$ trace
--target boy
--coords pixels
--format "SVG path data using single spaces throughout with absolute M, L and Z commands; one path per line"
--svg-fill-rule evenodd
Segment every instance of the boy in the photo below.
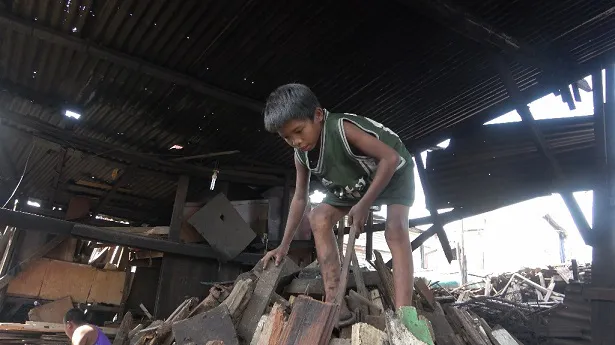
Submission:
M 413 162 L 411 156 L 397 135 L 389 129 L 372 120 L 351 114 L 331 113 L 321 107 L 317 98 L 307 86 L 299 84 L 287 84 L 278 88 L 269 95 L 264 111 L 264 123 L 268 132 L 277 133 L 295 150 L 296 188 L 292 200 L 283 239 L 279 247 L 267 253 L 263 259 L 265 268 L 270 260 L 274 259 L 277 266 L 286 255 L 308 203 L 309 180 L 311 173 L 320 179 L 327 192 L 324 201 L 310 212 L 309 218 L 325 288 L 327 302 L 333 302 L 340 277 L 341 267 L 336 243 L 332 229 L 335 224 L 347 214 L 349 222 L 363 231 L 371 205 L 387 204 L 387 215 L 385 237 L 393 257 L 394 271 L 395 307 L 411 306 L 413 287 L 413 265 L 408 230 L 408 220 L 409 208 L 414 200 Z M 344 304 L 340 318 L 340 326 L 352 323 L 353 315 Z
M 110 341 L 97 326 L 90 325 L 86 322 L 84 313 L 79 308 L 73 308 L 66 313 L 64 317 L 64 322 L 65 332 L 71 341 L 70 345 L 111 345 Z

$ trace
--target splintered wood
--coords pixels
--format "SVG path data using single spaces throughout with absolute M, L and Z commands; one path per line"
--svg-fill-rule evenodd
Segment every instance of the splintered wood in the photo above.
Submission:
M 288 321 L 288 325 L 284 331 L 281 338 L 280 345 L 326 345 L 330 342 L 332 326 L 337 320 L 332 320 L 331 316 L 335 314 L 333 310 L 337 307 L 333 304 L 318 301 L 306 296 L 300 296 L 295 301 L 293 305 L 293 310 Z

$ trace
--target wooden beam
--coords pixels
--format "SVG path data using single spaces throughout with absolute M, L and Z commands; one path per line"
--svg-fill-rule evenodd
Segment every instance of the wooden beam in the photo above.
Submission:
M 118 245 L 180 255 L 193 257 L 217 259 L 217 253 L 210 247 L 206 245 L 181 243 L 158 239 L 127 233 L 123 233 L 92 226 L 39 216 L 37 215 L 3 209 L 0 209 L 0 219 L 5 219 L 8 224 L 15 227 L 26 230 L 39 231 L 61 235 L 67 235 L 101 242 L 112 243 Z M 250 253 L 242 253 L 230 261 L 254 265 L 262 258 L 262 254 Z
M 181 175 L 179 179 L 173 209 L 169 230 L 169 240 L 177 242 L 181 241 L 180 240 L 180 235 L 181 225 L 184 219 L 184 209 L 190 181 L 189 177 L 185 175 Z
M 449 263 L 453 260 L 453 253 L 445 231 L 443 227 L 444 225 L 431 198 L 432 194 L 430 183 L 428 179 L 424 163 L 420 151 L 415 154 L 416 167 L 420 178 L 424 193 L 426 206 L 429 211 L 437 234 L 445 255 Z
M 31 117 L 3 109 L 0 113 L 0 117 L 12 123 L 32 129 L 34 136 L 62 145 L 68 144 L 81 150 L 93 152 L 97 154 L 113 157 L 117 159 L 139 164 L 155 169 L 166 169 L 181 174 L 187 174 L 199 177 L 210 179 L 214 169 L 194 165 L 186 163 L 160 159 L 156 157 L 127 149 L 123 147 L 76 134 Z M 222 180 L 240 183 L 250 183 L 266 185 L 280 185 L 284 182 L 282 178 L 274 175 L 228 170 L 221 170 L 218 178 Z
M 91 218 L 95 218 L 101 212 L 111 199 L 115 197 L 117 193 L 119 188 L 126 184 L 130 179 L 132 179 L 138 169 L 138 164 L 134 163 L 127 167 L 125 171 L 115 182 L 112 187 L 104 196 L 99 202 L 96 207 L 92 213 Z
M 99 59 L 108 61 L 128 69 L 183 87 L 230 104 L 248 109 L 260 114 L 263 108 L 263 103 L 259 101 L 222 89 L 185 74 L 150 63 L 146 61 L 115 50 L 97 45 L 90 41 L 83 39 L 51 29 L 30 21 L 13 16 L 5 12 L 0 12 L 0 24 L 6 29 L 20 33 L 26 36 L 52 43 L 90 56 Z
M 516 106 L 517 111 L 527 127 L 538 150 L 541 154 L 548 162 L 554 176 L 556 180 L 561 181 L 564 179 L 564 173 L 559 163 L 550 148 L 544 136 L 536 124 L 535 120 L 527 104 L 522 101 L 521 92 L 511 73 L 506 62 L 502 58 L 497 58 L 496 63 L 499 75 L 512 101 Z M 572 217 L 586 244 L 590 245 L 592 242 L 591 237 L 591 228 L 587 220 L 583 214 L 579 205 L 571 192 L 562 192 L 561 195 Z

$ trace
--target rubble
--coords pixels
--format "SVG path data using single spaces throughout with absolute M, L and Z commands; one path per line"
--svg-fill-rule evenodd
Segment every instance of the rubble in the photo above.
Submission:
M 323 285 L 317 263 L 300 270 L 291 259 L 286 259 L 278 266 L 271 266 L 265 271 L 260 264 L 233 281 L 212 285 L 207 296 L 188 297 L 165 320 L 155 320 L 144 306 L 139 310 L 127 313 L 111 327 L 103 328 L 116 345 L 196 345 L 215 344 L 236 345 L 313 344 L 345 344 L 492 345 L 533 345 L 552 339 L 578 340 L 580 344 L 590 343 L 589 305 L 586 295 L 597 292 L 581 284 L 590 278 L 588 266 L 555 266 L 542 269 L 527 269 L 491 277 L 456 288 L 443 288 L 438 283 L 415 278 L 413 308 L 394 310 L 392 274 L 376 251 L 373 271 L 361 269 L 353 257 L 345 296 L 348 306 L 357 316 L 354 324 L 331 331 L 336 304 L 323 303 Z M 63 343 L 63 325 L 28 321 L 28 324 L 0 324 L 0 339 L 8 344 L 17 339 L 25 339 L 34 344 Z M 35 309 L 31 314 L 41 318 L 44 310 L 55 310 L 55 305 L 69 304 L 59 300 Z M 56 320 L 60 315 L 55 312 L 52 315 Z M 576 320 L 569 320 L 572 312 Z

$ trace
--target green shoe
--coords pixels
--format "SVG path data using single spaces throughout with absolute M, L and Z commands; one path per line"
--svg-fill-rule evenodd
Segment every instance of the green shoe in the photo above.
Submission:
M 429 345 L 434 345 L 433 339 L 432 339 L 429 326 L 427 324 L 428 321 L 419 319 L 415 307 L 409 306 L 400 307 L 397 311 L 397 315 L 400 320 L 405 327 L 419 340 Z

